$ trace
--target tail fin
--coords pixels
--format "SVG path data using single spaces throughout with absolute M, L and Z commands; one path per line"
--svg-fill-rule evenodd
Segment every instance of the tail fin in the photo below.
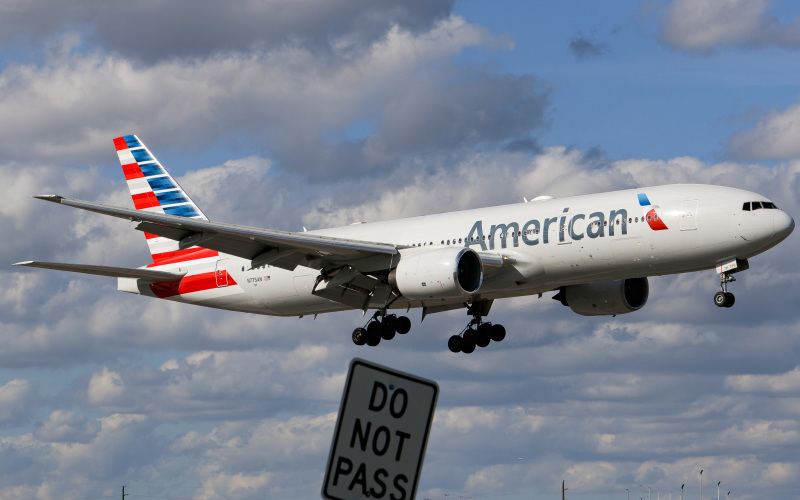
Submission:
M 151 212 L 208 220 L 198 207 L 136 135 L 127 135 L 113 140 L 136 209 Z M 184 253 L 195 249 L 180 250 L 177 241 L 145 233 L 154 262 L 158 262 L 176 256 L 178 252 Z

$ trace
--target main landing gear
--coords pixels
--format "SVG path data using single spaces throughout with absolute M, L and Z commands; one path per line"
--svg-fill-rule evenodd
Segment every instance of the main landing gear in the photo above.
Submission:
M 482 317 L 488 313 L 492 303 L 491 300 L 475 301 L 473 304 L 468 306 L 468 313 L 474 317 L 459 335 L 453 335 L 448 341 L 448 347 L 451 352 L 455 353 L 462 352 L 468 354 L 474 352 L 476 347 L 487 347 L 491 341 L 500 342 L 505 338 L 506 333 L 505 329 L 502 325 L 482 322 Z
M 474 352 L 476 347 L 487 347 L 491 341 L 500 342 L 505 338 L 506 331 L 502 325 L 489 323 L 482 323 L 479 317 L 475 317 L 459 335 L 453 335 L 448 341 L 448 347 L 451 352 L 456 353 L 462 352 L 468 354 Z
M 737 280 L 727 272 L 720 273 L 720 291 L 714 295 L 714 302 L 716 306 L 721 307 L 729 308 L 733 306 L 735 302 L 735 296 L 731 293 L 727 291 L 727 284 Z
M 393 339 L 396 333 L 405 334 L 409 332 L 411 327 L 411 322 L 408 317 L 404 316 L 388 315 L 383 311 L 378 310 L 364 327 L 360 327 L 355 329 L 352 334 L 352 339 L 355 344 L 360 346 L 366 344 L 370 346 L 377 346 L 381 340 L 389 340 Z

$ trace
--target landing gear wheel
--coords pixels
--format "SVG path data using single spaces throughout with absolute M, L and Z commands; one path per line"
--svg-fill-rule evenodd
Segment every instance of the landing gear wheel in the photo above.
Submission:
M 352 339 L 355 345 L 362 346 L 367 342 L 367 333 L 366 329 L 360 327 L 353 330 Z
M 385 329 L 392 331 L 392 338 L 397 330 L 396 326 L 397 326 L 397 315 L 386 315 L 381 322 Z M 384 339 L 389 340 L 385 336 Z
M 385 340 L 390 340 L 394 338 L 396 333 L 393 322 L 388 322 L 388 325 L 385 321 L 381 323 L 381 337 Z
M 462 351 L 463 343 L 463 339 L 458 335 L 452 335 L 448 341 L 448 347 L 450 351 L 454 353 L 458 353 Z
M 729 296 L 733 296 L 727 292 L 719 291 L 714 296 L 714 302 L 716 306 L 721 307 L 731 307 L 727 304 L 731 301 L 730 300 Z
M 396 329 L 397 333 L 403 335 L 409 332 L 411 328 L 411 322 L 409 318 L 405 316 L 401 316 L 397 318 L 396 325 Z
M 470 354 L 470 353 L 474 352 L 475 348 L 476 348 L 476 344 L 474 341 L 470 341 L 465 338 L 463 339 L 462 340 L 462 352 L 466 354 Z
M 380 323 L 376 321 L 372 321 L 367 327 L 367 339 L 366 344 L 373 347 L 379 345 L 381 339 L 382 327 Z
M 725 305 L 726 308 L 729 308 L 733 306 L 735 302 L 735 297 L 732 293 L 728 292 L 726 292 L 727 297 L 727 301 Z
M 487 347 L 491 341 L 491 325 L 486 323 L 482 323 L 477 329 L 476 334 L 476 345 L 482 348 Z
M 505 339 L 506 332 L 504 326 L 497 324 L 491 325 L 491 340 L 495 342 L 500 342 Z

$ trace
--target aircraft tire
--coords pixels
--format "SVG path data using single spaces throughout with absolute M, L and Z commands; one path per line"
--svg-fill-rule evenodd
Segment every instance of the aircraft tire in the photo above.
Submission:
M 364 328 L 360 327 L 353 330 L 352 339 L 355 345 L 362 346 L 367 342 L 367 332 Z
M 381 332 L 382 328 L 380 322 L 374 321 L 368 324 L 367 331 L 367 339 L 366 343 L 370 346 L 377 346 L 380 342 L 382 337 Z
M 485 323 L 480 325 L 477 329 L 476 334 L 476 345 L 482 348 L 487 347 L 491 341 L 491 325 Z
M 396 333 L 397 329 L 397 315 L 386 315 L 381 322 L 385 329 L 391 330 L 391 331 Z
M 720 292 L 715 293 L 714 298 L 714 302 L 716 306 L 721 307 L 730 307 L 727 304 L 729 300 L 728 297 L 728 293 L 720 291 Z
M 735 297 L 732 293 L 728 292 L 726 294 L 727 298 L 726 303 L 724 307 L 729 308 L 733 306 L 735 302 Z
M 397 318 L 396 327 L 397 333 L 403 335 L 409 332 L 411 328 L 411 322 L 409 318 L 405 316 L 401 316 Z
M 476 344 L 474 340 L 470 341 L 465 338 L 463 339 L 462 340 L 462 352 L 466 354 L 470 354 L 470 353 L 474 352 L 475 348 L 476 348 Z
M 392 340 L 395 336 L 396 332 L 394 326 L 391 321 L 388 325 L 385 322 L 381 324 L 381 329 L 380 336 L 385 340 Z
M 504 339 L 506 335 L 506 331 L 503 326 L 498 324 L 491 325 L 491 340 L 495 342 L 500 342 Z
M 450 351 L 454 353 L 458 353 L 462 351 L 463 339 L 457 335 L 452 335 L 448 341 L 448 347 Z

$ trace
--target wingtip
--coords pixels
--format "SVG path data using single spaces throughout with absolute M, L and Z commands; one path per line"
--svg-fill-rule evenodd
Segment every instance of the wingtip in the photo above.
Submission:
M 11 264 L 14 266 L 29 266 L 29 265 L 34 263 L 34 261 L 23 261 L 15 263 Z
M 56 203 L 61 203 L 61 200 L 63 200 L 63 196 L 52 194 L 48 194 L 50 195 L 34 195 L 33 198 L 49 201 Z

